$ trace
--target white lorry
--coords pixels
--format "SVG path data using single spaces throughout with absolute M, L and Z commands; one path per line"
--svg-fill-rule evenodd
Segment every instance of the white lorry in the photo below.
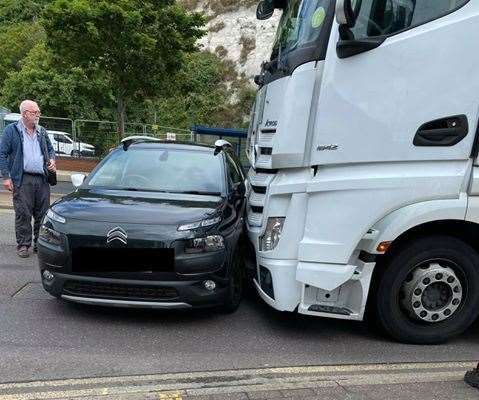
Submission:
M 278 8 L 283 12 L 271 57 L 255 80 L 259 87 L 248 137 L 248 156 L 250 161 L 247 230 L 256 254 L 255 286 L 263 300 L 276 309 L 323 317 L 362 320 L 366 313 L 396 340 L 413 343 L 438 343 L 462 332 L 475 321 L 479 313 L 479 166 L 478 158 L 479 84 L 479 0 L 264 0 L 258 6 L 257 18 L 266 19 Z

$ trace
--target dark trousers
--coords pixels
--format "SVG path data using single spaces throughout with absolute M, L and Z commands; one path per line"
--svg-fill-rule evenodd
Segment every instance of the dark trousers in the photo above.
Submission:
M 15 213 L 15 225 L 17 248 L 24 246 L 30 247 L 32 244 L 32 217 L 33 219 L 33 237 L 34 243 L 37 243 L 41 222 L 49 207 L 50 203 L 50 187 L 44 176 L 40 175 L 36 175 L 24 174 L 22 185 L 14 188 L 13 197 L 13 202 Z

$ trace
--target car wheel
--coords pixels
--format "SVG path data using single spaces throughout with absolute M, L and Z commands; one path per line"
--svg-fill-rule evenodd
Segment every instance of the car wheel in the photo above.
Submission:
M 376 317 L 379 324 L 387 333 L 398 341 L 417 344 L 432 344 L 441 343 L 465 330 L 472 324 L 479 314 L 479 255 L 471 246 L 456 238 L 444 236 L 436 236 L 418 239 L 399 250 L 387 263 L 377 284 L 376 299 Z
M 228 285 L 228 289 L 226 299 L 222 307 L 222 311 L 226 313 L 231 313 L 235 312 L 238 308 L 241 302 L 243 295 L 244 282 L 243 265 L 241 257 L 238 251 L 236 251 L 233 257 L 231 268 L 230 277 Z
M 74 150 L 71 152 L 71 156 L 74 157 L 79 158 L 80 156 L 80 152 L 78 150 Z

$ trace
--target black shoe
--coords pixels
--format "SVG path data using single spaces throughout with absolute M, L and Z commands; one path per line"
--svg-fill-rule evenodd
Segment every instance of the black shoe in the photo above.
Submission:
M 36 244 L 33 246 L 33 251 L 34 253 L 38 253 L 38 248 Z
M 479 389 L 479 364 L 478 367 L 475 369 L 471 371 L 467 372 L 464 378 L 465 382 L 471 386 Z
M 28 248 L 27 246 L 21 246 L 17 249 L 17 253 L 20 258 L 27 258 L 29 257 Z

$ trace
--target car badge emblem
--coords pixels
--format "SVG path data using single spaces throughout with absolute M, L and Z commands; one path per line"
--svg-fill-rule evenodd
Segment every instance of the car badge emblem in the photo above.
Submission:
M 107 233 L 107 244 L 108 244 L 114 241 L 118 241 L 124 244 L 125 245 L 127 245 L 127 241 L 128 237 L 126 231 L 120 227 L 116 227 L 112 229 Z

